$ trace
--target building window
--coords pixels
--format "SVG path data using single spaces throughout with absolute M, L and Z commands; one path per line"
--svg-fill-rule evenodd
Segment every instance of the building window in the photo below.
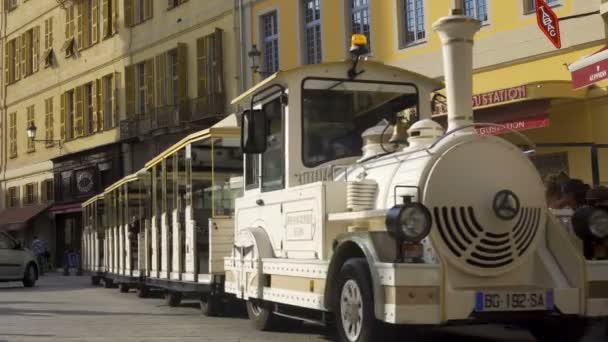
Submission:
M 103 116 L 104 130 L 110 129 L 114 127 L 115 125 L 113 118 L 114 117 L 113 94 L 113 75 L 108 75 L 102 79 L 102 83 L 103 91 L 102 89 L 103 111 Z
M 107 38 L 111 36 L 117 32 L 117 27 L 116 22 L 118 15 L 117 8 L 115 0 L 97 0 L 101 2 L 101 33 L 103 39 Z
M 403 21 L 402 46 L 406 46 L 412 44 L 425 40 L 426 36 L 424 14 L 424 0 L 403 0 Z
M 143 116 L 146 112 L 146 92 L 145 71 L 145 67 L 144 63 L 138 64 L 136 69 L 137 71 L 137 115 Z
M 9 114 L 9 157 L 12 158 L 16 158 L 17 156 L 17 131 L 16 116 L 16 112 L 14 112 Z
M 15 208 L 19 206 L 19 199 L 18 188 L 16 187 L 9 187 L 7 193 L 7 197 L 6 204 L 7 208 Z
M 524 0 L 524 10 L 526 14 L 531 13 L 536 11 L 536 1 L 534 0 Z M 558 5 L 560 0 L 545 0 L 545 3 L 552 7 Z
M 205 36 L 197 40 L 197 56 L 198 96 L 196 103 L 196 113 L 200 115 L 215 114 L 220 113 L 224 110 L 226 97 L 224 89 L 223 62 L 222 58 L 223 54 L 223 31 L 217 28 L 214 33 Z
M 20 39 L 15 38 L 11 40 L 6 43 L 5 62 L 5 78 L 8 84 L 14 83 L 18 79 L 20 78 L 19 65 L 20 67 L 18 53 L 20 50 Z
M 486 0 L 465 0 L 464 7 L 465 15 L 475 18 L 484 23 L 488 21 L 487 5 Z
M 36 192 L 36 183 L 30 183 L 25 185 L 24 198 L 24 204 L 26 205 L 30 205 L 36 203 L 37 199 Z
M 7 0 L 6 3 L 8 12 L 9 11 L 11 11 L 17 8 L 18 6 L 18 0 Z
M 45 138 L 47 147 L 51 147 L 55 144 L 52 140 L 54 139 L 54 132 L 53 125 L 54 127 L 53 108 L 53 97 L 45 99 Z
M 173 105 L 179 105 L 178 92 L 179 81 L 178 64 L 178 56 L 177 49 L 170 51 L 168 55 L 169 59 L 168 68 L 169 66 L 169 72 L 171 83 L 170 87 L 171 91 L 169 99 L 173 102 L 170 103 Z
M 30 125 L 35 125 L 35 109 L 34 105 L 30 105 L 32 106 L 27 107 L 27 126 L 25 127 L 30 127 Z M 35 150 L 35 144 L 34 140 L 26 136 L 27 140 L 27 151 L 28 153 L 36 151 Z
M 66 107 L 67 115 L 66 130 L 67 134 L 66 138 L 71 139 L 75 137 L 74 133 L 75 129 L 76 116 L 74 96 L 75 92 L 71 90 L 67 92 L 66 99 Z
M 263 49 L 262 50 L 263 57 L 263 64 L 262 68 L 266 77 L 279 70 L 279 58 L 278 21 L 277 12 L 274 11 L 261 16 Z
M 188 1 L 189 0 L 168 0 L 168 9 L 171 9 L 180 5 Z
M 321 26 L 321 15 L 320 0 L 303 0 L 304 10 L 304 24 L 305 22 L 304 30 L 305 56 L 305 60 L 306 64 L 314 64 L 321 63 L 322 59 L 322 49 Z
M 48 180 L 44 180 L 41 184 L 41 196 L 40 194 L 41 199 L 41 203 L 45 203 L 53 201 L 54 192 L 53 185 L 53 180 L 51 179 L 46 179 Z
M 153 0 L 125 0 L 124 7 L 125 5 L 125 21 L 127 26 L 133 26 L 142 23 L 147 20 L 152 18 L 153 10 Z
M 368 42 L 368 48 L 371 53 L 371 33 L 369 11 L 369 0 L 350 0 L 351 22 L 351 35 L 356 33 L 366 35 Z M 350 36 L 349 39 L 350 42 Z
M 44 54 L 43 59 L 45 68 L 50 67 L 53 63 L 53 16 L 45 20 L 44 43 Z

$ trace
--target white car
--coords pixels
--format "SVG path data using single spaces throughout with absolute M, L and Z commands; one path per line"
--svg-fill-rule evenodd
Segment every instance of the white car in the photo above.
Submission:
M 35 257 L 31 251 L 23 247 L 21 243 L 13 239 L 11 236 L 4 232 L 0 231 L 0 282 L 15 281 L 22 281 L 25 287 L 33 287 L 38 279 L 38 265 Z

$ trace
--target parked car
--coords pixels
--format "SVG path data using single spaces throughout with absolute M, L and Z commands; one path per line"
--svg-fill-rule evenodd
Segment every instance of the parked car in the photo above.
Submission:
M 0 232 L 0 282 L 15 281 L 22 281 L 25 287 L 33 287 L 38 279 L 38 265 L 35 257 L 32 252 L 5 232 Z

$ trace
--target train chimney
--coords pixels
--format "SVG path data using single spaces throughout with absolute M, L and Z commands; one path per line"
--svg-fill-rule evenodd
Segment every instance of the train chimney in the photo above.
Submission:
M 463 0 L 452 0 L 452 8 L 449 16 L 441 18 L 433 24 L 433 29 L 439 34 L 443 47 L 443 61 L 446 89 L 448 113 L 447 117 L 448 123 L 447 132 L 473 123 L 472 96 L 473 40 L 475 34 L 481 27 L 480 21 L 464 15 Z

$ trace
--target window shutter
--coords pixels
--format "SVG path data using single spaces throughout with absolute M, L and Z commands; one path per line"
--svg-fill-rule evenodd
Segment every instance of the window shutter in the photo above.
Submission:
M 124 14 L 125 24 L 128 28 L 129 27 L 133 25 L 133 5 L 132 0 L 124 0 L 124 8 L 125 16 Z
M 11 82 L 10 75 L 10 61 L 9 63 L 10 57 L 10 52 L 9 54 L 11 43 L 9 42 L 8 41 L 5 45 L 5 52 L 4 56 L 5 58 L 4 62 L 5 74 L 4 78 L 6 83 L 10 83 Z
M 31 204 L 37 203 L 39 200 L 38 194 L 39 188 L 39 184 L 40 183 L 36 182 L 34 183 L 33 184 L 33 202 L 32 200 Z
M 157 107 L 160 107 L 168 105 L 165 94 L 167 93 L 167 83 L 166 79 L 167 65 L 167 53 L 165 52 L 155 57 L 155 79 L 156 103 Z
M 26 77 L 32 73 L 32 56 L 33 30 L 27 30 L 22 36 L 22 77 Z
M 101 9 L 102 19 L 101 23 L 102 27 L 102 38 L 107 38 L 110 34 L 109 22 L 109 18 L 112 14 L 111 12 L 110 14 L 110 9 L 109 5 L 111 0 L 101 0 L 102 7 Z
M 127 118 L 134 118 L 135 116 L 136 101 L 135 80 L 135 65 L 132 65 L 125 68 L 125 86 L 126 108 L 126 114 Z
M 71 37 L 71 33 L 70 26 L 71 26 L 70 19 L 70 12 L 73 11 L 73 6 L 65 10 L 66 19 L 65 22 L 65 37 L 67 42 Z
M 91 3 L 91 19 L 90 17 L 91 23 L 91 30 L 90 34 L 91 38 L 91 43 L 94 44 L 98 43 L 99 39 L 99 0 L 92 0 Z
M 211 96 L 213 104 L 212 108 L 215 114 L 223 112 L 225 104 L 224 84 L 223 75 L 223 45 L 222 41 L 223 31 L 217 27 L 213 35 L 214 39 L 213 40 L 214 43 L 213 52 L 214 53 L 212 67 L 212 73 L 213 87 Z
M 60 138 L 62 141 L 66 140 L 66 127 L 67 109 L 67 105 L 66 101 L 67 97 L 67 93 L 62 93 L 60 97 Z
M 152 115 L 155 109 L 154 100 L 155 96 L 154 95 L 154 59 L 149 59 L 144 62 L 145 83 L 146 91 L 146 115 Z
M 76 35 L 77 49 L 80 50 L 84 47 L 84 19 L 83 17 L 85 9 L 85 3 L 86 2 L 82 1 L 78 3 L 78 8 L 77 21 L 76 19 L 77 25 L 77 33 Z
M 75 104 L 75 121 L 73 126 L 74 130 L 74 138 L 80 137 L 84 135 L 84 124 L 83 126 L 84 120 L 84 86 L 78 86 L 75 90 L 75 95 L 76 99 Z
M 184 43 L 178 43 L 177 52 L 177 68 L 178 76 L 177 97 L 179 100 L 180 112 L 184 114 L 187 109 L 188 101 L 188 91 L 187 68 L 187 45 Z
M 91 128 L 92 133 L 95 133 L 99 131 L 98 128 L 98 111 L 99 107 L 97 102 L 98 100 L 97 96 L 98 88 L 97 80 L 93 80 L 92 82 L 91 91 L 92 111 L 92 130 Z
M 111 12 L 112 18 L 111 33 L 114 34 L 118 32 L 118 18 L 119 14 L 118 9 L 118 0 L 108 0 L 111 1 L 111 5 L 112 13 Z
M 101 96 L 103 84 L 102 79 L 98 79 L 94 81 L 96 89 L 93 94 L 94 102 L 94 112 L 97 117 L 97 132 L 103 131 L 104 127 L 104 106 L 105 102 L 102 101 L 102 96 Z
M 48 202 L 47 195 L 47 181 L 42 181 L 40 184 L 41 191 L 40 192 L 40 203 L 44 203 Z
M 121 78 L 121 74 L 117 72 L 115 72 L 112 79 L 114 83 L 112 88 L 113 90 L 112 94 L 113 116 L 113 124 L 115 127 L 118 123 L 119 117 L 119 111 L 120 107 L 119 104 L 118 91 L 120 83 Z
M 144 19 L 146 20 L 152 18 L 153 14 L 153 0 L 145 0 L 144 7 Z
M 36 26 L 33 30 L 33 37 L 32 42 L 33 40 L 32 59 L 32 70 L 33 72 L 37 72 L 39 68 L 40 45 L 40 26 Z
M 22 76 L 25 72 L 24 68 L 25 66 L 25 46 L 23 36 L 18 36 L 16 39 L 16 47 L 17 45 L 16 52 L 17 50 L 16 64 L 15 79 L 21 79 Z
M 16 196 L 15 207 L 21 207 L 21 195 L 20 193 L 21 187 L 17 186 L 15 190 L 16 192 Z
M 208 67 L 208 45 L 209 41 L 208 36 L 206 36 L 197 40 L 197 57 L 198 61 L 197 65 L 198 71 L 198 95 L 200 103 L 201 108 L 207 108 L 208 100 Z

